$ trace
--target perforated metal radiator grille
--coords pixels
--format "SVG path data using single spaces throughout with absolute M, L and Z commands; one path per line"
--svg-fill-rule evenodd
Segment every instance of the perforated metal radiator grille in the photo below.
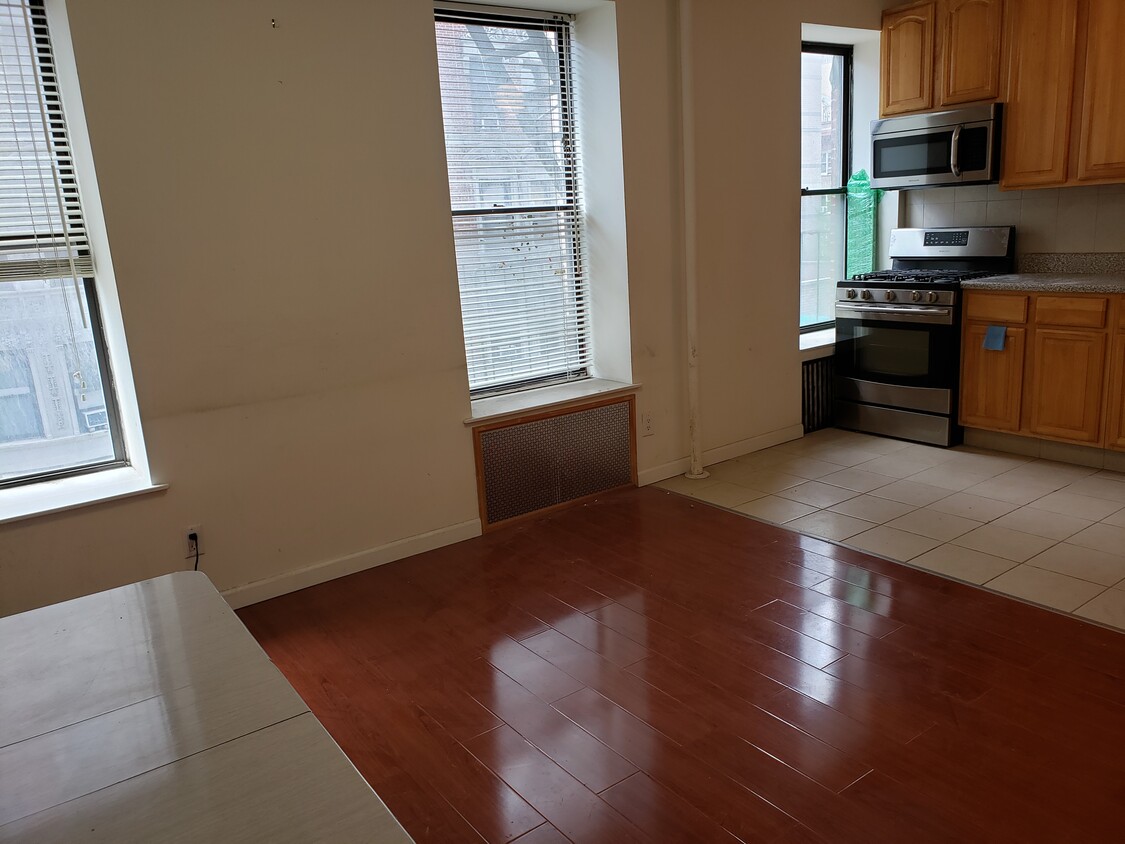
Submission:
M 632 436 L 632 398 L 563 414 L 478 431 L 477 443 L 482 500 L 482 515 L 486 526 L 610 489 L 631 484 L 634 478 Z
M 802 417 L 804 433 L 808 433 L 823 428 L 833 425 L 834 360 L 831 356 L 804 362 L 802 370 Z

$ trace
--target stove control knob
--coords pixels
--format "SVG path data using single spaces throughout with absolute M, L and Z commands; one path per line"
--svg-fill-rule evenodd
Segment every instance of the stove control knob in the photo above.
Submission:
M 911 300 L 914 302 L 918 302 L 922 300 L 923 296 L 922 292 L 916 290 L 911 292 Z
M 865 289 L 861 293 L 861 298 L 865 300 L 872 300 L 872 294 L 870 290 Z
M 855 299 L 857 295 L 856 289 L 847 289 L 845 294 L 848 299 Z
M 887 290 L 884 297 L 887 302 L 895 301 L 896 295 L 893 290 Z
M 939 294 L 934 291 L 930 291 L 927 296 L 927 301 L 930 303 L 934 303 L 938 302 L 939 298 Z

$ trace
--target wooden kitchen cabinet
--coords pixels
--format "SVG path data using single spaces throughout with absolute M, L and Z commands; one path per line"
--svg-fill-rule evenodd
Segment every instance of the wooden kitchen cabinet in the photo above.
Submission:
M 1020 430 L 1026 337 L 1026 328 L 1006 326 L 1005 346 L 1001 352 L 982 349 L 989 323 L 966 322 L 963 336 L 962 371 L 960 398 L 960 423 L 964 426 L 1015 432 Z
M 935 4 L 930 1 L 883 12 L 881 44 L 880 111 L 883 116 L 927 110 L 933 107 Z
M 1034 332 L 1028 402 L 1030 414 L 1028 430 L 1037 435 L 1093 444 L 1100 442 L 1101 411 L 1106 345 L 1106 336 L 1103 332 L 1036 328 Z
M 1112 337 L 1110 357 L 1110 375 L 1107 399 L 1107 416 L 1106 447 L 1125 451 L 1125 332 L 1119 332 Z
M 939 0 L 937 7 L 938 69 L 938 106 L 947 107 L 967 103 L 996 100 L 1000 96 L 1001 78 L 1001 45 L 1003 0 Z
M 1075 178 L 1080 182 L 1114 180 L 1125 180 L 1125 110 L 1120 89 L 1125 76 L 1125 51 L 1122 47 L 1122 38 L 1125 33 L 1125 4 L 1120 0 L 1085 0 L 1080 8 L 1079 27 L 1084 36 L 1079 42 L 1083 50 L 1077 61 L 1081 71 L 1081 106 L 1077 128 L 1078 150 Z

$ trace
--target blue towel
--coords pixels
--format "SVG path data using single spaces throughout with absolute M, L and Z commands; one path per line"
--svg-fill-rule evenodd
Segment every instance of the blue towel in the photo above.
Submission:
M 984 350 L 1003 351 L 1006 337 L 1006 327 L 991 325 L 987 329 L 983 344 Z

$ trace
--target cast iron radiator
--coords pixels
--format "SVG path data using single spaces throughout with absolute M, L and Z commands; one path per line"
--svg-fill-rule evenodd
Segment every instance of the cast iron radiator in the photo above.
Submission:
M 833 425 L 833 394 L 834 360 L 831 356 L 803 362 L 802 370 L 802 419 L 804 434 Z

